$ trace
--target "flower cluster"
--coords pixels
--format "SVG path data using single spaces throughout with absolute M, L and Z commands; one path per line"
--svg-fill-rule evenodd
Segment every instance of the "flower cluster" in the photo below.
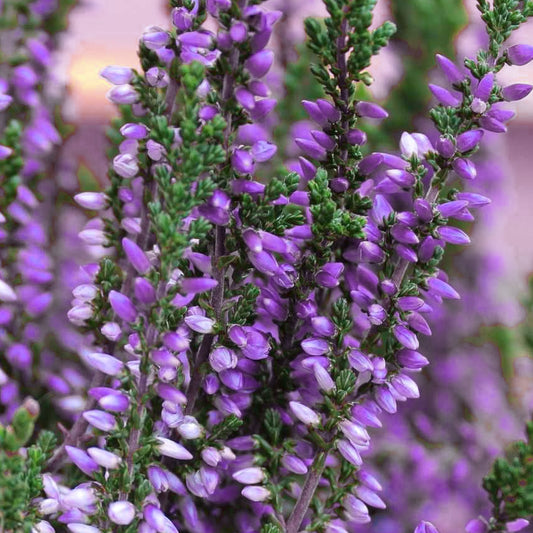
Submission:
M 54 231 L 57 188 L 55 174 L 61 135 L 55 125 L 54 111 L 59 99 L 52 67 L 58 32 L 63 28 L 65 15 L 72 1 L 66 0 L 58 4 L 42 1 L 8 2 L 1 9 L 1 30 L 2 63 L 0 70 L 0 123 L 1 133 L 0 159 L 2 190 L 0 201 L 0 238 L 2 243 L 0 281 L 0 344 L 3 356 L 0 366 L 0 401 L 3 421 L 9 422 L 26 394 L 36 396 L 43 390 L 53 391 L 55 404 L 66 414 L 70 410 L 68 396 L 85 383 L 76 369 L 76 361 L 65 367 L 57 351 L 49 346 L 63 337 L 72 339 L 71 329 L 63 317 L 57 331 L 52 331 L 50 324 L 55 313 L 55 276 L 57 265 L 50 249 L 51 236 Z M 64 349 L 75 347 L 66 343 Z
M 328 533 L 347 533 L 372 520 L 372 510 L 387 506 L 380 481 L 370 473 L 367 456 L 373 431 L 407 399 L 420 397 L 415 375 L 430 362 L 420 351 L 419 335 L 431 335 L 428 319 L 445 299 L 460 298 L 440 266 L 446 245 L 468 245 L 470 237 L 456 224 L 474 220 L 472 211 L 490 202 L 481 194 L 463 191 L 462 183 L 476 179 L 477 169 L 472 159 L 487 131 L 504 132 L 512 114 L 503 103 L 526 97 L 533 87 L 523 84 L 501 87 L 497 76 L 506 64 L 522 65 L 533 59 L 533 46 L 503 43 L 533 12 L 529 1 L 501 0 L 493 7 L 481 0 L 478 4 L 489 35 L 489 47 L 460 67 L 442 55 L 436 57 L 448 86 L 429 85 L 438 103 L 429 113 L 436 129 L 430 134 L 403 132 L 397 152 L 368 151 L 366 128 L 389 116 L 383 107 L 361 98 L 358 87 L 373 83 L 367 67 L 396 31 L 392 22 L 373 28 L 374 0 L 324 0 L 328 18 L 306 20 L 309 51 L 317 61 L 309 67 L 323 95 L 301 102 L 311 121 L 293 130 L 299 158 L 278 169 L 272 114 L 276 102 L 265 80 L 276 59 L 268 44 L 282 12 L 264 10 L 261 0 L 171 0 L 171 30 L 150 25 L 141 36 L 139 54 L 142 71 L 120 66 L 106 67 L 101 74 L 112 86 L 107 96 L 122 112 L 111 133 L 114 146 L 107 191 L 77 193 L 75 202 L 94 215 L 79 234 L 85 244 L 108 249 L 102 260 L 84 265 L 84 281 L 76 287 L 67 319 L 84 333 L 79 360 L 93 374 L 82 411 L 51 455 L 50 436 L 30 453 L 32 473 L 42 470 L 43 497 L 32 498 L 31 512 L 40 517 L 32 531 L 47 533 L 66 527 L 74 533 L 124 532 L 165 533 L 187 532 L 294 533 L 304 530 Z M 21 228 L 5 234 L 22 237 L 15 278 L 23 287 L 4 281 L 4 299 L 22 300 L 30 318 L 45 312 L 51 297 L 42 287 L 50 282 L 41 228 L 27 209 L 36 198 L 15 179 L 6 211 Z M 12 150 L 23 150 L 29 140 L 26 170 L 29 182 L 45 164 L 36 139 L 53 144 L 51 121 L 39 116 L 39 136 L 30 120 L 29 134 L 6 145 L 6 161 L 13 165 Z M 20 436 L 19 416 L 32 428 L 36 406 L 26 403 L 4 435 Z M 7 358 L 18 362 L 29 346 L 18 341 L 15 352 Z M 18 98 L 31 98 L 36 82 L 18 91 Z M 422 521 L 415 533 L 434 533 L 433 525 Z M 58 371 L 54 387 L 66 380 Z

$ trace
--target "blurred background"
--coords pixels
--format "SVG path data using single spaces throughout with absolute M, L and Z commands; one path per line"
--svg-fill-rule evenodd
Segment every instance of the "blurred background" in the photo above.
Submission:
M 410 531 L 421 518 L 433 521 L 443 533 L 462 531 L 467 520 L 487 511 L 488 502 L 480 487 L 492 461 L 512 440 L 523 437 L 524 420 L 529 419 L 533 405 L 532 324 L 529 276 L 533 269 L 533 180 L 529 150 L 533 148 L 533 96 L 510 106 L 518 113 L 505 136 L 489 134 L 485 150 L 477 158 L 479 174 L 474 190 L 488 194 L 493 200 L 473 229 L 474 243 L 467 251 L 451 255 L 451 280 L 464 297 L 436 314 L 432 323 L 434 334 L 424 348 L 434 364 L 421 378 L 422 400 L 407 405 L 400 415 L 386 421 L 387 432 L 377 432 L 372 462 L 379 478 L 383 482 L 389 509 L 378 516 L 372 531 L 399 533 Z M 138 66 L 136 51 L 139 36 L 147 25 L 169 26 L 165 0 L 86 0 L 70 14 L 70 28 L 57 59 L 57 77 L 70 87 L 64 119 L 75 127 L 66 144 L 63 185 L 72 192 L 81 187 L 99 188 L 106 184 L 106 127 L 116 112 L 105 96 L 110 86 L 98 76 L 101 69 L 108 65 Z M 400 29 L 389 50 L 382 52 L 370 69 L 377 83 L 370 88 L 373 97 L 385 105 L 394 119 L 380 131 L 370 131 L 374 146 L 386 144 L 385 135 L 398 139 L 404 128 L 424 131 L 429 127 L 423 116 L 430 100 L 426 81 L 440 78 L 434 68 L 434 51 L 471 58 L 483 43 L 483 29 L 476 15 L 475 0 L 378 0 L 377 23 L 392 16 Z M 286 59 L 297 60 L 300 55 L 292 50 L 303 41 L 302 21 L 305 17 L 323 13 L 320 0 L 269 0 L 268 5 L 286 12 L 274 43 Z M 279 69 L 272 72 L 270 82 L 282 96 L 283 92 L 301 99 L 314 90 L 311 78 L 303 76 L 295 84 L 283 79 Z M 533 82 L 533 64 L 503 71 L 500 83 Z M 518 31 L 512 41 L 533 44 L 533 23 Z M 290 147 L 283 152 L 292 156 Z

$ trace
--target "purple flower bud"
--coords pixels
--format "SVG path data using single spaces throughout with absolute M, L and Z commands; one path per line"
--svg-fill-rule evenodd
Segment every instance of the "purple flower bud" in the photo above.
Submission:
M 71 461 L 83 472 L 87 475 L 91 477 L 94 472 L 99 468 L 97 463 L 84 451 L 78 448 L 71 446 L 66 445 L 65 450 Z
M 445 106 L 455 107 L 459 105 L 460 100 L 449 91 L 446 89 L 437 85 L 429 84 L 429 88 L 439 103 Z
M 382 427 L 382 423 L 377 416 L 374 411 L 362 404 L 354 406 L 352 410 L 352 414 L 354 421 L 358 422 L 363 425 L 368 426 L 379 428 Z
M 327 118 L 321 110 L 317 103 L 305 100 L 303 99 L 302 104 L 304 108 L 312 120 L 313 120 L 322 126 L 325 126 L 327 123 Z
M 123 369 L 123 363 L 116 358 L 110 355 L 98 352 L 94 352 L 83 355 L 83 357 L 88 364 L 92 367 L 101 372 L 108 375 L 115 376 L 120 373 Z
M 114 523 L 120 525 L 129 525 L 133 520 L 135 518 L 136 510 L 135 506 L 131 503 L 127 501 L 117 501 L 110 504 L 108 510 L 108 515 L 110 520 Z
M 264 487 L 258 486 L 248 486 L 241 490 L 241 494 L 246 498 L 254 502 L 262 502 L 268 500 L 270 497 L 270 491 Z
M 135 307 L 129 298 L 123 294 L 117 291 L 113 290 L 109 292 L 109 302 L 114 312 L 123 320 L 127 322 L 135 322 L 137 318 L 137 311 Z
M 107 92 L 106 97 L 112 102 L 119 105 L 126 105 L 135 103 L 139 100 L 139 96 L 137 92 L 134 87 L 128 84 L 121 84 L 114 87 Z
M 221 372 L 224 370 L 231 369 L 237 367 L 238 359 L 234 351 L 224 347 L 217 347 L 210 353 L 209 358 L 210 364 L 213 369 L 217 372 Z
M 135 242 L 128 238 L 123 238 L 122 243 L 123 249 L 129 261 L 138 273 L 145 274 L 151 267 L 150 261 L 144 252 Z
M 122 85 L 129 84 L 133 77 L 133 71 L 130 67 L 112 66 L 107 66 L 100 72 L 100 76 L 115 85 Z
M 365 157 L 359 162 L 358 169 L 361 174 L 367 175 L 374 171 L 383 161 L 383 155 L 379 153 L 372 153 Z
M 323 339 L 317 338 L 307 338 L 301 342 L 302 349 L 309 355 L 315 356 L 319 355 L 323 355 L 329 351 L 329 345 L 327 341 Z
M 232 40 L 239 43 L 243 42 L 247 38 L 248 30 L 245 24 L 241 22 L 237 22 L 232 25 L 229 33 Z
M 356 106 L 356 111 L 359 116 L 368 118 L 379 119 L 383 119 L 388 117 L 387 111 L 378 105 L 373 103 L 364 101 L 359 101 Z
M 396 169 L 393 169 L 386 171 L 386 175 L 395 183 L 401 187 L 411 187 L 415 184 L 416 180 L 415 176 L 408 172 L 404 170 Z
M 503 98 L 508 101 L 515 101 L 520 100 L 528 96 L 532 90 L 533 86 L 528 84 L 514 84 L 504 88 L 502 92 Z
M 203 31 L 193 31 L 191 32 L 187 32 L 180 34 L 177 38 L 180 43 L 185 46 L 195 47 L 200 48 L 210 48 L 213 41 L 213 37 L 211 33 Z
M 215 321 L 207 317 L 200 315 L 188 315 L 184 320 L 187 325 L 190 329 L 199 333 L 206 334 L 211 333 L 215 324 Z
M 477 518 L 472 520 L 471 520 L 466 524 L 465 528 L 465 532 L 468 533 L 486 533 L 487 529 L 487 526 L 481 519 Z
M 407 398 L 419 398 L 420 395 L 418 387 L 414 381 L 410 377 L 403 374 L 399 374 L 392 378 L 391 383 L 392 386 L 398 393 Z
M 244 87 L 238 87 L 235 91 L 235 96 L 238 103 L 245 109 L 250 110 L 254 108 L 255 104 L 255 99 L 253 94 Z
M 335 389 L 335 383 L 331 377 L 328 371 L 322 366 L 317 363 L 313 364 L 313 371 L 319 387 L 322 390 L 326 392 L 330 392 Z
M 124 153 L 116 156 L 113 160 L 113 168 L 118 175 L 124 178 L 128 179 L 132 178 L 137 175 L 139 171 L 138 162 L 136 157 L 128 153 Z
M 423 521 L 418 524 L 418 525 L 414 531 L 414 533 L 439 533 L 435 526 L 431 523 L 429 522 Z
M 110 394 L 104 396 L 98 400 L 99 405 L 103 408 L 110 411 L 119 412 L 123 412 L 127 410 L 129 406 L 129 401 L 128 397 L 123 394 L 116 392 L 118 393 Z
M 9 95 L 5 94 L 0 94 L 0 111 L 3 111 L 9 107 L 13 100 L 13 97 Z
M 355 466 L 360 466 L 362 463 L 362 459 L 358 451 L 349 441 L 341 439 L 337 441 L 337 448 L 341 455 L 350 463 Z
M 404 326 L 400 324 L 394 327 L 393 332 L 395 337 L 400 344 L 409 349 L 413 350 L 417 350 L 419 346 L 419 342 L 416 334 Z
M 253 159 L 257 162 L 265 162 L 269 160 L 276 154 L 277 150 L 277 145 L 261 140 L 253 144 L 251 152 Z
M 494 85 L 494 75 L 491 71 L 479 81 L 478 85 L 474 91 L 474 96 L 485 102 L 488 101 Z
M 452 141 L 445 137 L 440 137 L 436 145 L 437 150 L 441 156 L 447 159 L 451 158 L 455 152 L 455 147 Z
M 158 533 L 179 533 L 177 529 L 169 519 L 165 516 L 163 512 L 154 505 L 148 504 L 144 509 L 143 513 L 145 521 Z
M 137 140 L 145 138 L 148 134 L 148 128 L 144 124 L 136 123 L 127 123 L 120 128 L 120 132 L 125 138 L 129 139 L 133 139 Z
M 316 142 L 312 140 L 300 138 L 296 138 L 295 142 L 300 149 L 308 156 L 318 160 L 322 160 L 326 158 L 327 153 L 325 149 L 320 145 Z
M 460 152 L 467 152 L 471 150 L 476 147 L 481 140 L 484 134 L 483 130 L 477 129 L 465 132 L 461 134 L 457 137 L 457 147 Z
M 10 364 L 16 368 L 21 369 L 28 369 L 31 365 L 33 356 L 31 351 L 25 344 L 15 343 L 8 347 L 6 351 L 5 350 L 5 355 Z
M 121 458 L 115 454 L 111 452 L 96 447 L 92 447 L 87 450 L 88 455 L 99 465 L 107 469 L 116 469 L 121 463 Z
M 237 172 L 243 174 L 248 174 L 253 172 L 255 167 L 253 159 L 249 151 L 241 149 L 237 149 L 233 154 L 231 160 L 233 169 Z
M 304 424 L 314 426 L 319 425 L 321 421 L 320 415 L 308 407 L 299 402 L 294 401 L 290 401 L 289 406 L 292 412 L 297 419 Z
M 401 310 L 406 311 L 410 311 L 418 309 L 424 305 L 424 301 L 420 298 L 412 296 L 407 296 L 398 298 L 398 305 Z
M 270 50 L 262 50 L 249 57 L 246 61 L 245 66 L 249 71 L 253 77 L 258 78 L 265 76 L 272 66 L 274 57 L 274 53 Z
M 373 491 L 367 487 L 363 485 L 359 485 L 355 491 L 356 496 L 368 505 L 375 508 L 384 509 L 386 508 L 386 505 L 380 497 Z
M 526 64 L 530 62 L 533 58 L 533 46 L 524 44 L 518 44 L 508 48 L 507 53 L 508 58 L 511 64 L 521 66 Z
M 501 122 L 493 117 L 489 116 L 485 116 L 480 119 L 479 123 L 480 127 L 485 130 L 497 133 L 504 133 L 507 131 L 507 127 Z
M 232 474 L 233 479 L 234 479 L 240 483 L 250 485 L 260 483 L 265 479 L 265 475 L 262 469 L 258 467 L 250 467 L 239 470 Z
M 104 193 L 92 192 L 84 192 L 75 195 L 74 198 L 77 204 L 86 209 L 95 210 L 99 210 L 103 209 L 107 207 L 108 198 Z
M 218 285 L 217 281 L 211 278 L 205 277 L 200 278 L 185 278 L 181 280 L 181 286 L 184 293 L 191 294 L 196 294 L 212 290 L 212 289 Z
M 4 160 L 11 156 L 13 153 L 13 149 L 9 147 L 1 145 L 0 146 L 0 160 Z
M 407 132 L 403 132 L 401 136 L 400 143 L 400 149 L 404 157 L 409 158 L 414 156 L 418 156 L 418 145 L 414 137 Z
M 452 84 L 460 83 L 464 78 L 464 76 L 454 63 L 449 59 L 443 55 L 437 54 L 436 59 L 439 66 L 444 74 Z
M 514 520 L 506 523 L 506 528 L 509 533 L 514 533 L 520 531 L 529 525 L 529 521 L 525 519 L 521 518 Z
M 349 441 L 355 446 L 366 446 L 370 443 L 370 438 L 367 431 L 363 427 L 348 420 L 344 420 L 339 423 L 339 427 L 342 432 Z
M 335 326 L 333 322 L 329 318 L 321 316 L 316 316 L 311 318 L 311 325 L 315 333 L 322 336 L 329 337 L 333 336 L 335 332 Z
M 329 122 L 335 123 L 341 119 L 341 114 L 339 110 L 329 101 L 325 99 L 320 98 L 316 102 L 320 110 L 325 117 Z
M 352 494 L 348 494 L 343 501 L 343 506 L 350 521 L 357 523 L 368 523 L 370 520 L 369 512 L 367 507 L 362 501 L 358 499 Z
M 362 145 L 366 144 L 367 140 L 367 138 L 366 133 L 361 130 L 356 129 L 352 129 L 354 130 L 351 130 L 347 133 L 346 138 L 349 143 L 353 145 Z
M 444 298 L 455 299 L 460 299 L 459 293 L 452 288 L 449 284 L 438 278 L 433 277 L 428 280 L 428 286 L 432 292 Z
M 156 26 L 151 26 L 145 30 L 142 36 L 142 40 L 144 44 L 148 49 L 153 50 L 157 50 L 167 45 L 170 41 L 170 37 L 169 33 L 160 28 Z
M 470 239 L 466 233 L 460 229 L 455 227 L 449 226 L 443 226 L 438 228 L 437 232 L 440 238 L 449 243 L 459 245 L 465 245 L 470 243 Z
M 146 71 L 145 77 L 148 83 L 152 86 L 160 88 L 165 87 L 169 84 L 169 77 L 167 73 L 162 69 L 158 67 L 152 67 Z
M 418 244 L 419 240 L 415 233 L 408 227 L 401 223 L 397 223 L 392 227 L 390 231 L 393 238 L 398 242 L 406 244 Z
M 114 416 L 110 414 L 103 411 L 97 410 L 90 410 L 83 413 L 83 416 L 87 422 L 88 422 L 94 427 L 104 432 L 110 432 L 116 428 L 116 422 Z
M 328 135 L 322 131 L 318 130 L 312 130 L 311 133 L 312 136 L 317 143 L 327 150 L 330 151 L 334 149 L 336 145 L 335 141 Z
M 193 456 L 186 448 L 172 440 L 165 438 L 161 437 L 157 437 L 158 445 L 158 450 L 160 454 L 169 457 L 181 460 L 189 460 L 193 459 Z
M 468 180 L 472 180 L 476 178 L 477 172 L 476 167 L 473 162 L 462 158 L 459 158 L 454 161 L 452 165 L 454 170 L 458 175 L 464 179 Z
M 293 455 L 284 455 L 281 460 L 282 465 L 291 472 L 299 475 L 303 475 L 307 473 L 308 469 L 305 463 L 299 458 Z
M 364 263 L 381 263 L 385 259 L 385 255 L 382 249 L 376 244 L 372 242 L 368 241 L 364 241 L 360 243 L 357 251 L 360 261 Z

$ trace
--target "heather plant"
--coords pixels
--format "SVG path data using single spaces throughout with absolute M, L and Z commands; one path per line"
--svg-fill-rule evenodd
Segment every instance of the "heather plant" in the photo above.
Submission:
M 387 497 L 369 467 L 370 432 L 397 411 L 397 403 L 419 396 L 416 375 L 430 360 L 419 352 L 419 335 L 431 334 L 427 319 L 444 300 L 460 298 L 440 266 L 446 245 L 468 245 L 468 235 L 455 224 L 473 220 L 472 210 L 489 203 L 488 197 L 462 188 L 478 175 L 472 158 L 486 131 L 503 132 L 512 114 L 503 103 L 527 97 L 532 87 L 521 83 L 502 87 L 497 76 L 506 65 L 523 65 L 533 59 L 533 46 L 505 44 L 511 33 L 533 14 L 533 3 L 514 0 L 478 1 L 489 39 L 488 47 L 459 66 L 440 54 L 436 59 L 450 87 L 428 86 L 438 103 L 429 113 L 435 129 L 431 134 L 403 132 L 397 154 L 367 150 L 363 125 L 386 119 L 386 109 L 360 97 L 373 80 L 366 69 L 396 31 L 393 23 L 372 27 L 374 0 L 325 0 L 326 19 L 305 22 L 311 71 L 322 96 L 301 102 L 314 126 L 298 129 L 294 141 L 301 154 L 288 170 L 268 163 L 277 153 L 269 122 L 276 103 L 266 82 L 275 54 L 266 46 L 282 13 L 263 9 L 261 0 L 171 0 L 171 30 L 149 26 L 140 38 L 140 71 L 120 66 L 105 67 L 101 75 L 113 85 L 107 96 L 121 111 L 109 135 L 114 142 L 107 191 L 76 194 L 75 201 L 93 215 L 79 235 L 85 243 L 108 249 L 102 260 L 83 266 L 88 279 L 76 288 L 68 319 L 82 331 L 85 344 L 78 351 L 82 363 L 93 372 L 82 413 L 57 441 L 44 430 L 33 447 L 27 448 L 38 411 L 34 401 L 25 402 L 2 429 L 3 505 L 12 530 L 46 533 L 67 528 L 74 533 L 123 532 L 182 532 L 345 533 L 372 521 L 373 509 L 385 508 Z M 503 531 L 517 531 L 524 523 L 496 516 L 494 523 Z M 433 525 L 421 521 L 416 533 L 436 531 Z M 4 281 L 6 295 L 18 296 L 16 288 Z M 4 161 L 14 163 L 10 149 Z

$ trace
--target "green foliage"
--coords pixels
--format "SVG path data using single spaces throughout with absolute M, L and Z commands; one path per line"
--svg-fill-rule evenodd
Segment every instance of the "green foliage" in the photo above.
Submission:
M 486 26 L 486 30 L 489 37 L 489 44 L 488 51 L 493 58 L 498 58 L 502 44 L 510 37 L 511 33 L 515 30 L 531 16 L 533 15 L 533 2 L 517 0 L 495 0 L 491 3 L 487 0 L 478 0 L 477 7 Z
M 29 533 L 37 518 L 37 509 L 33 500 L 39 496 L 42 490 L 41 472 L 46 461 L 56 446 L 56 438 L 50 431 L 42 431 L 35 445 L 27 449 L 23 448 L 32 436 L 38 411 L 38 405 L 34 400 L 28 399 L 14 414 L 12 423 L 8 427 L 0 426 L 0 494 L 0 530 L 24 533 Z
M 503 530 L 505 522 L 521 518 L 529 519 L 533 514 L 533 422 L 529 422 L 527 426 L 527 440 L 514 443 L 505 456 L 499 458 L 494 462 L 491 473 L 484 478 L 483 485 L 493 506 L 492 531 Z

